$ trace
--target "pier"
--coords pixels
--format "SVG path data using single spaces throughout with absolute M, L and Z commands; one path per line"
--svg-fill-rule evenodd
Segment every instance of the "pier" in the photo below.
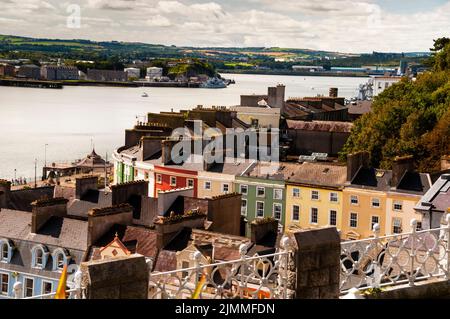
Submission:
M 39 88 L 58 89 L 62 89 L 63 87 L 62 82 L 46 81 L 33 80 L 15 79 L 0 79 L 0 86 L 9 86 L 20 87 Z

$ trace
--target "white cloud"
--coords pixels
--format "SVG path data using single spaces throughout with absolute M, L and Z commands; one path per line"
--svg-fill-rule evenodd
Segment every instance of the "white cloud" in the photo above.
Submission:
M 0 0 L 2 7 L 0 14 L 1 33 L 15 34 L 42 37 L 67 38 L 72 37 L 99 40 L 140 41 L 144 42 L 196 46 L 281 46 L 351 52 L 390 51 L 412 51 L 427 50 L 432 44 L 432 39 L 446 34 L 450 28 L 450 0 L 446 4 L 413 14 L 394 13 L 388 10 L 377 0 L 240 0 L 77 0 L 81 8 L 81 29 L 68 29 L 63 26 L 67 15 L 66 6 L 74 1 L 61 2 L 61 0 Z
M 146 21 L 146 25 L 154 27 L 167 27 L 172 25 L 172 24 L 169 19 L 165 17 L 160 15 L 157 15 L 152 17 Z

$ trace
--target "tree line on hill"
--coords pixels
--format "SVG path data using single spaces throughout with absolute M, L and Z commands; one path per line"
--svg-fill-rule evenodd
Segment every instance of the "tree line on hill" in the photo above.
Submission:
M 418 76 L 415 80 L 406 78 L 385 90 L 375 98 L 371 112 L 366 114 L 356 121 L 350 136 L 340 155 L 342 160 L 350 153 L 364 150 L 370 152 L 372 166 L 390 169 L 395 156 L 413 155 L 419 170 L 426 172 L 439 172 L 441 156 L 450 154 L 450 38 L 441 38 L 434 41 L 434 46 L 431 50 L 432 54 L 428 62 L 432 69 Z

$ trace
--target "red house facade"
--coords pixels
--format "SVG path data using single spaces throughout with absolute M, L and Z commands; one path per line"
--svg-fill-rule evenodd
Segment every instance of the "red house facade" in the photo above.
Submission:
M 175 168 L 171 168 L 160 166 L 155 165 L 154 170 L 154 197 L 158 197 L 158 191 L 164 191 L 182 188 L 189 187 L 194 187 L 194 197 L 198 196 L 197 195 L 198 179 L 198 175 L 197 171 L 193 171 Z

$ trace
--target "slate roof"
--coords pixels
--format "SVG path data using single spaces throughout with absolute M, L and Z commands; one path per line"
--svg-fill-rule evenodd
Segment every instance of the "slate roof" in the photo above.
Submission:
M 45 245 L 50 245 L 83 251 L 88 249 L 88 222 L 76 219 L 57 217 L 53 216 L 43 225 L 37 234 L 31 233 L 31 221 L 32 215 L 27 212 L 2 209 L 0 212 L 0 236 L 14 240 L 20 240 L 41 243 Z
M 54 190 L 54 186 L 47 187 L 41 187 L 29 189 L 15 190 L 10 192 L 10 199 L 8 204 L 6 208 L 14 210 L 25 211 L 31 212 L 32 208 L 31 203 L 37 200 L 45 198 L 53 198 Z
M 300 130 L 313 131 L 336 132 L 342 132 L 349 133 L 353 127 L 353 123 L 348 122 L 328 121 L 306 121 L 290 120 L 286 120 L 287 128 L 290 129 Z
M 246 174 L 241 176 L 260 178 L 271 180 L 283 181 L 289 178 L 292 174 L 298 170 L 301 164 L 297 163 L 291 163 L 281 162 L 277 163 L 273 162 L 259 162 L 254 164 L 252 168 Z
M 431 187 L 424 195 L 414 209 L 428 211 L 432 205 L 433 210 L 437 211 L 446 212 L 449 207 L 450 209 L 450 174 L 443 174 Z
M 287 179 L 287 182 L 305 184 L 311 184 L 321 186 L 335 187 L 342 186 L 345 184 L 347 176 L 347 167 L 342 165 L 325 164 L 321 163 L 315 163 L 305 162 L 297 166 L 297 169 L 293 170 L 291 174 Z
M 176 270 L 177 266 L 176 251 L 165 250 L 161 250 L 158 255 L 156 261 L 155 267 L 154 267 L 153 271 L 162 272 Z
M 214 248 L 214 262 L 221 261 L 230 261 L 237 260 L 241 258 L 238 247 L 217 246 L 215 247 Z
M 117 233 L 119 240 L 131 251 L 142 255 L 146 257 L 151 257 L 156 258 L 158 253 L 157 244 L 157 233 L 151 230 L 142 227 L 128 226 L 116 224 L 111 227 L 109 231 L 102 236 L 95 244 L 96 247 L 103 247 L 107 245 L 115 238 L 115 234 Z
M 92 209 L 97 208 L 112 207 L 112 192 L 107 192 L 96 190 L 90 190 L 80 199 L 72 198 L 68 203 L 67 209 L 68 211 L 68 215 L 78 216 L 83 217 L 87 217 L 88 211 Z

